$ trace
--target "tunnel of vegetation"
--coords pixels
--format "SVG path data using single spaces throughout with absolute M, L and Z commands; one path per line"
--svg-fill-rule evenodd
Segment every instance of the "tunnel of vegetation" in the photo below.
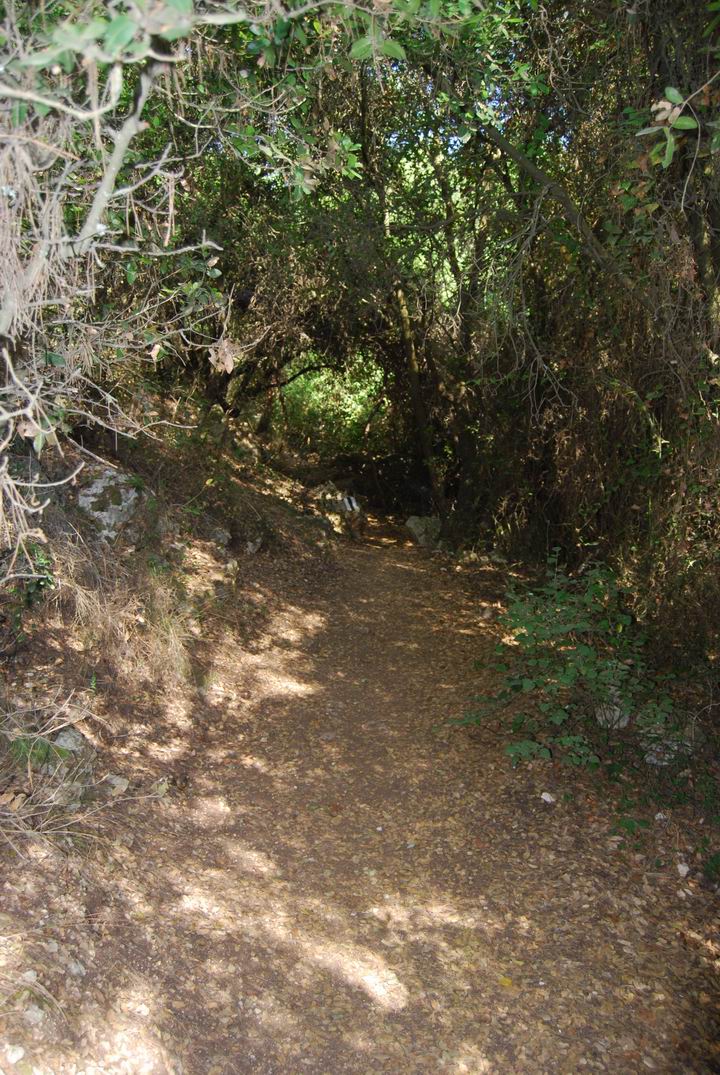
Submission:
M 661 0 L 653 5 L 553 0 L 395 0 L 362 9 L 349 3 L 249 6 L 175 0 L 154 10 L 122 3 L 22 6 L 5 18 L 1 170 L 4 378 L 3 411 L 8 446 L 44 442 L 95 422 L 131 431 L 141 428 L 146 390 L 191 390 L 202 407 L 216 407 L 274 447 L 309 454 L 355 478 L 357 490 L 385 510 L 438 514 L 449 545 L 495 546 L 531 558 L 557 547 L 572 566 L 591 556 L 614 564 L 632 590 L 638 613 L 672 633 L 683 616 L 683 643 L 702 650 L 716 638 L 720 592 L 718 513 L 720 373 L 717 284 L 720 267 L 718 15 L 712 2 Z M 2 473 L 7 548 L 34 526 L 31 501 L 6 466 Z

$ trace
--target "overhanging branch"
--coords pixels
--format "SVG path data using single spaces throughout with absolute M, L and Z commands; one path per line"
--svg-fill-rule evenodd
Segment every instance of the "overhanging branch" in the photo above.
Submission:
M 528 157 L 508 140 L 496 127 L 489 124 L 482 127 L 482 135 L 505 155 L 515 162 L 523 171 L 539 185 L 545 188 L 553 199 L 560 205 L 567 221 L 579 235 L 588 253 L 601 268 L 615 276 L 629 289 L 633 289 L 634 283 L 621 269 L 599 241 L 595 235 L 591 225 L 583 215 L 565 188 L 540 168 Z

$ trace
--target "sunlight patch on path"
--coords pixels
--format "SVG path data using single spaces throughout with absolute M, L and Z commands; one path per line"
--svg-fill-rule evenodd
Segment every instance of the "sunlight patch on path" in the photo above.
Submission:
M 267 917 L 264 923 L 266 933 L 275 939 L 290 944 L 299 951 L 307 962 L 343 980 L 349 985 L 363 990 L 374 1003 L 387 1011 L 397 1011 L 406 1007 L 409 999 L 408 992 L 391 969 L 376 954 L 349 944 L 337 944 L 326 939 L 299 938 L 293 935 L 282 920 Z
M 205 921 L 230 933 L 239 931 L 244 938 L 254 938 L 266 944 L 268 940 L 293 951 L 306 965 L 340 979 L 350 986 L 363 991 L 374 1004 L 390 1012 L 405 1008 L 409 1000 L 409 992 L 384 960 L 367 949 L 349 942 L 338 943 L 326 937 L 314 935 L 298 922 L 308 909 L 301 899 L 287 910 L 287 896 L 278 891 L 268 890 L 261 903 L 275 905 L 269 913 L 258 914 L 249 902 L 229 901 L 213 889 L 219 878 L 214 872 L 202 880 L 198 879 L 181 898 L 178 910 L 200 917 Z M 267 878 L 277 873 L 277 866 L 261 852 L 236 847 L 232 857 L 244 873 Z

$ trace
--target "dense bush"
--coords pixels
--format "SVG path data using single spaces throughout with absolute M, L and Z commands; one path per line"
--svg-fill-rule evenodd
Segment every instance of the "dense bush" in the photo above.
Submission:
M 593 563 L 573 578 L 563 571 L 555 553 L 548 562 L 547 578 L 536 586 L 516 588 L 509 596 L 507 610 L 500 621 L 507 632 L 507 641 L 498 647 L 503 687 L 496 697 L 484 700 L 466 719 L 471 724 L 506 714 L 510 730 L 516 736 L 506 749 L 514 764 L 526 759 L 557 757 L 571 764 L 598 768 L 602 763 L 612 770 L 622 758 L 624 764 L 672 765 L 682 770 L 697 744 L 697 730 L 687 712 L 673 698 L 671 677 L 654 669 L 647 655 L 647 640 L 627 608 L 627 596 L 608 567 Z

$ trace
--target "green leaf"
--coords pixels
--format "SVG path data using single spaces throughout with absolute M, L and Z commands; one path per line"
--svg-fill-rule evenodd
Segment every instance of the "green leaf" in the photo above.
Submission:
M 649 134 L 653 134 L 659 131 L 665 129 L 658 126 L 653 126 L 644 128 L 636 132 L 636 137 L 642 137 Z
M 67 22 L 65 22 L 55 28 L 52 35 L 52 41 L 58 46 L 78 52 L 82 51 L 88 39 L 87 29 Z
M 672 124 L 673 129 L 688 130 L 697 129 L 697 122 L 693 117 L 682 115 L 676 118 Z
M 184 16 L 193 16 L 193 0 L 166 0 L 166 5 Z
M 683 104 L 684 98 L 680 91 L 673 87 L 667 86 L 664 91 L 664 97 L 673 104 L 678 105 Z
M 352 47 L 350 51 L 350 58 L 356 60 L 362 60 L 367 58 L 372 55 L 374 48 L 374 42 L 371 37 L 367 36 L 357 40 Z
M 66 364 L 65 358 L 62 354 L 55 352 L 47 351 L 44 356 L 47 363 L 54 367 L 64 367 Z
M 720 881 L 720 853 L 714 853 L 707 858 L 703 865 L 703 871 L 707 879 L 712 882 Z
M 629 817 L 619 817 L 617 823 L 617 827 L 622 829 L 632 835 L 641 830 L 649 827 L 649 822 L 644 819 L 636 819 Z
M 398 60 L 406 60 L 406 53 L 404 48 L 399 42 L 388 39 L 381 44 L 381 51 L 383 55 Z
M 134 283 L 138 275 L 138 271 L 137 267 L 134 263 L 130 263 L 126 269 L 126 279 L 128 284 L 131 285 Z
M 28 53 L 21 61 L 20 66 L 27 68 L 45 68 L 57 62 L 57 49 L 49 48 L 38 52 L 32 53 Z
M 672 162 L 676 146 L 676 141 L 674 136 L 671 131 L 666 128 L 664 128 L 667 142 L 666 145 L 665 153 L 662 160 L 662 168 L 667 169 Z
M 26 102 L 22 101 L 13 101 L 10 112 L 12 125 L 16 127 L 22 125 L 26 118 L 28 113 L 28 106 Z
M 121 52 L 134 38 L 138 27 L 134 20 L 126 14 L 121 14 L 113 18 L 106 31 L 103 39 L 106 50 L 114 56 Z
M 181 22 L 174 26 L 168 28 L 160 33 L 161 38 L 168 41 L 174 41 L 182 38 L 188 35 L 191 29 L 191 24 Z

